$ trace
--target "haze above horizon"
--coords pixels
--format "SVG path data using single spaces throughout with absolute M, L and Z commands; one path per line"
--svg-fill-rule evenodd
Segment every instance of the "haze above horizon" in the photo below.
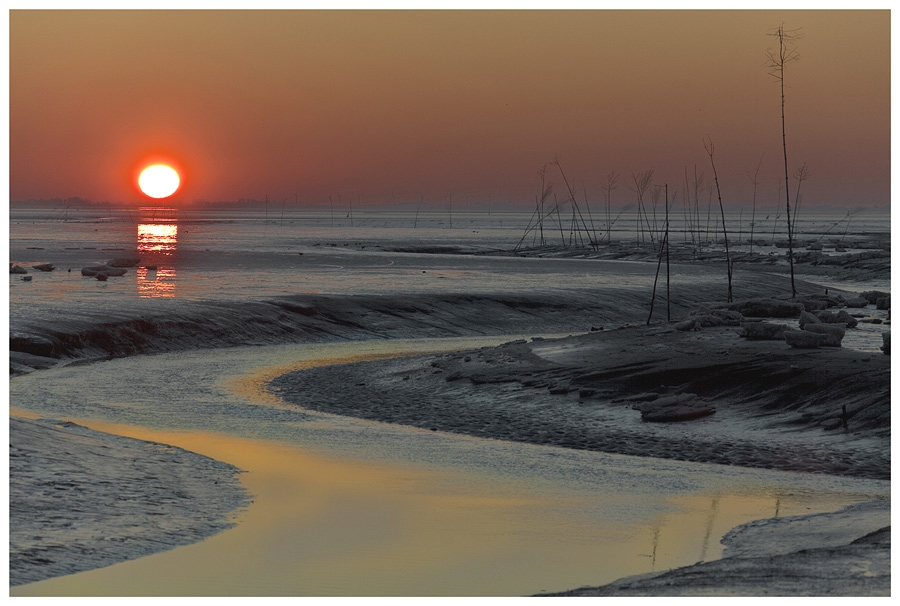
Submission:
M 557 157 L 578 197 L 600 203 L 609 173 L 620 173 L 614 204 L 628 200 L 632 175 L 654 168 L 654 184 L 668 183 L 671 196 L 697 171 L 713 182 L 703 138 L 714 141 L 716 166 L 725 206 L 749 206 L 758 164 L 758 202 L 771 205 L 784 187 L 779 86 L 766 67 L 766 51 L 778 45 L 769 34 L 776 26 L 802 30 L 798 62 L 789 64 L 785 78 L 787 143 L 791 173 L 806 164 L 810 176 L 803 184 L 803 204 L 809 206 L 887 206 L 890 202 L 890 11 L 216 11 L 110 11 L 10 10 L 10 201 L 73 197 L 141 204 L 134 177 L 140 163 L 161 158 L 177 164 L 184 183 L 174 201 L 295 200 L 321 205 L 340 195 L 372 203 L 443 199 L 530 203 L 540 194 L 542 166 L 561 197 L 567 189 L 553 162 Z

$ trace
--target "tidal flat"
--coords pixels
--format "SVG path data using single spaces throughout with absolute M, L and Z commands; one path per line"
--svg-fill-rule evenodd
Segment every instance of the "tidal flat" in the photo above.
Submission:
M 798 300 L 843 309 L 857 320 L 841 348 L 793 349 L 783 341 L 746 339 L 740 323 L 677 330 L 675 323 L 727 309 L 721 259 L 679 259 L 673 264 L 672 288 L 646 323 L 656 264 L 651 257 L 587 258 L 596 252 L 534 251 L 513 255 L 441 248 L 447 241 L 414 239 L 395 251 L 385 240 L 326 247 L 279 232 L 282 243 L 204 251 L 186 233 L 185 222 L 174 251 L 146 253 L 156 275 L 137 270 L 104 283 L 53 271 L 26 284 L 11 274 L 11 413 L 48 421 L 11 420 L 12 527 L 62 528 L 44 548 L 95 540 L 72 556 L 84 571 L 62 576 L 40 558 L 20 561 L 32 576 L 11 577 L 11 595 L 516 595 L 576 592 L 603 595 L 889 595 L 890 581 L 890 364 L 881 334 L 889 330 L 890 314 L 873 303 L 849 308 L 861 292 L 889 284 L 889 267 L 864 254 L 866 283 L 833 273 L 798 281 Z M 206 477 L 224 505 L 209 512 L 180 498 L 139 497 L 154 512 L 115 541 L 102 518 L 123 504 L 127 483 L 72 474 L 62 466 L 47 472 L 46 455 L 65 452 L 59 463 L 117 454 L 100 446 L 106 433 L 141 440 L 147 453 L 171 448 L 183 458 L 140 456 L 149 473 L 174 488 L 173 469 L 186 469 L 196 482 Z M 789 299 L 790 284 L 779 263 L 747 262 L 735 268 L 735 302 Z M 117 251 L 67 251 L 66 241 L 38 243 L 13 229 L 11 243 L 23 266 L 53 259 L 59 267 Z M 714 410 L 711 414 L 679 422 L 647 422 L 644 412 L 674 403 Z M 69 500 L 101 489 L 119 497 L 81 517 Z M 741 320 L 797 326 L 797 318 L 762 318 L 746 313 Z M 207 529 L 164 532 L 202 516 Z M 28 305 L 32 286 L 60 294 Z M 138 527 L 150 532 L 156 554 L 140 546 Z M 193 231 L 229 231 L 234 225 L 198 223 Z M 38 494 L 49 495 L 40 512 L 29 504 Z M 317 284 L 310 292 L 298 285 L 307 277 Z M 78 423 L 78 439 L 61 430 Z M 22 547 L 11 538 L 11 559 Z

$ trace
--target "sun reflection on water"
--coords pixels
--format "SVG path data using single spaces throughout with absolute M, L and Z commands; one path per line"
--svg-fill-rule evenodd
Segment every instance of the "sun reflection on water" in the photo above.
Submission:
M 160 253 L 164 255 L 174 252 L 177 239 L 177 224 L 138 224 L 138 251 L 145 252 Z
M 142 222 L 137 225 L 137 248 L 142 260 L 141 266 L 137 268 L 138 295 L 143 298 L 168 297 L 175 297 L 175 283 L 176 273 L 174 265 L 174 254 L 176 250 L 178 228 L 175 209 L 160 207 L 145 207 L 141 209 Z

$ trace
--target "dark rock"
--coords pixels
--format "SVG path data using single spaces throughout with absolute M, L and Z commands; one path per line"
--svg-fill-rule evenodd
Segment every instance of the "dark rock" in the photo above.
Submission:
M 877 304 L 877 300 L 880 298 L 889 297 L 891 293 L 877 290 L 870 291 L 865 291 L 860 294 L 860 296 L 868 300 L 869 304 Z
M 706 314 L 695 317 L 695 322 L 701 327 L 705 328 L 726 326 L 726 321 L 716 315 L 710 314 Z
M 827 335 L 828 339 L 822 343 L 823 346 L 840 347 L 846 328 L 838 324 L 830 324 L 816 323 L 807 325 L 804 330 L 811 332 Z
M 730 309 L 739 312 L 744 316 L 755 317 L 772 317 L 797 318 L 804 309 L 804 305 L 800 303 L 771 299 L 754 299 L 746 301 L 735 303 L 731 305 Z
M 876 309 L 881 310 L 886 310 L 890 309 L 890 297 L 889 295 L 885 297 L 879 297 L 876 301 Z
M 858 326 L 858 320 L 844 310 L 840 310 L 836 312 L 824 311 L 816 312 L 816 316 L 821 323 L 832 324 L 844 324 L 847 328 L 852 328 Z
M 127 269 L 121 268 L 115 268 L 104 265 L 98 265 L 96 266 L 85 267 L 81 269 L 81 274 L 84 276 L 93 277 L 99 274 L 104 274 L 108 277 L 113 276 L 115 277 L 122 276 L 127 273 Z
M 44 264 L 33 265 L 33 269 L 40 271 L 47 272 L 49 272 L 55 269 L 55 268 L 52 264 L 48 263 L 44 263 Z
M 784 340 L 784 332 L 789 328 L 781 324 L 775 324 L 764 322 L 743 322 L 741 326 L 743 330 L 740 336 L 754 340 Z
M 860 297 L 854 298 L 845 301 L 845 305 L 849 308 L 862 308 L 866 307 L 869 303 L 867 299 Z
M 821 323 L 818 317 L 809 312 L 804 310 L 800 315 L 799 322 L 800 328 L 803 329 L 807 325 Z
M 28 273 L 27 270 L 17 265 L 11 263 L 10 266 L 10 274 L 24 274 Z
M 806 330 L 786 330 L 784 334 L 784 339 L 789 346 L 797 348 L 816 348 L 824 345 L 828 339 L 828 335 L 813 332 Z
M 743 320 L 743 315 L 739 312 L 734 310 L 716 309 L 709 312 L 713 315 L 725 321 L 728 326 L 739 326 L 741 321 Z
M 810 298 L 806 298 L 799 301 L 803 306 L 804 310 L 809 312 L 826 309 L 836 303 L 829 298 L 813 297 Z
M 675 324 L 675 329 L 680 331 L 699 330 L 701 329 L 701 324 L 692 318 L 687 320 L 682 321 Z
M 890 355 L 890 332 L 885 332 L 881 334 L 883 339 L 883 344 L 881 348 L 885 355 Z

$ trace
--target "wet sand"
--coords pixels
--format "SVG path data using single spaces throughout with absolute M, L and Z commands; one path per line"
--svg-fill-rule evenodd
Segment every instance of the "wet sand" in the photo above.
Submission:
M 239 483 L 238 468 L 170 445 L 97 432 L 73 423 L 10 416 L 10 481 L 9 558 L 11 587 L 91 569 L 197 542 L 233 526 L 234 515 L 249 503 L 249 495 Z
M 724 327 L 684 332 L 667 325 L 603 331 L 565 338 L 521 341 L 475 351 L 316 368 L 284 375 L 271 382 L 272 392 L 287 402 L 306 409 L 470 435 L 614 453 L 752 467 L 890 479 L 890 356 L 836 348 L 794 349 L 781 342 L 749 340 L 738 336 L 739 329 Z M 677 401 L 714 408 L 713 415 L 684 423 L 643 423 L 641 409 Z M 848 410 L 847 427 L 841 422 L 844 406 Z M 317 385 L 331 386 L 324 393 Z
M 841 349 L 794 350 L 779 341 L 745 341 L 732 326 L 682 332 L 669 325 L 625 326 L 644 314 L 646 297 L 634 293 L 599 314 L 607 328 L 560 340 L 528 340 L 481 350 L 310 369 L 280 377 L 272 383 L 273 393 L 289 403 L 307 409 L 467 435 L 655 458 L 890 480 L 890 357 Z M 883 505 L 877 504 L 814 520 L 816 524 L 833 530 L 853 528 L 833 542 L 824 541 L 802 521 L 782 530 L 798 538 L 787 553 L 769 553 L 752 541 L 726 559 L 658 577 L 624 581 L 597 592 L 661 595 L 673 594 L 766 595 L 773 565 L 788 575 L 774 590 L 779 595 L 880 595 L 890 591 L 890 543 Z M 444 312 L 439 304 L 424 308 L 388 301 L 382 306 L 392 312 L 364 321 L 365 326 L 379 326 L 382 317 L 412 333 L 427 325 L 443 335 L 460 320 L 454 311 Z M 674 399 L 715 408 L 714 414 L 684 423 L 648 423 L 641 420 L 641 411 Z M 511 306 L 519 313 L 540 315 L 544 310 L 523 298 Z M 753 276 L 752 287 L 757 294 L 766 291 L 766 277 Z M 479 315 L 477 300 L 465 301 L 469 315 Z M 564 304 L 548 308 L 551 315 L 570 314 Z M 695 303 L 703 298 L 693 292 L 680 300 Z M 467 326 L 491 325 L 491 319 L 483 317 Z M 579 311 L 579 322 L 593 315 L 588 308 Z M 510 315 L 497 318 L 506 323 L 518 321 Z M 709 582 L 689 582 L 697 573 Z M 343 318 L 338 325 L 354 328 Z
M 560 339 L 521 341 L 475 351 L 317 368 L 285 375 L 272 382 L 272 393 L 302 408 L 476 436 L 659 458 L 890 480 L 890 357 L 838 348 L 793 349 L 781 341 L 754 341 L 741 338 L 733 327 L 681 332 L 668 325 L 603 331 Z M 767 529 L 790 539 L 773 552 L 765 533 L 746 540 L 751 528 L 742 528 L 726 538 L 724 559 L 666 573 L 573 591 L 567 595 L 890 595 L 890 505 L 888 500 L 812 519 L 802 518 Z M 714 414 L 679 423 L 644 423 L 640 410 L 673 400 L 715 408 Z M 333 385 L 326 394 L 314 389 L 314 385 Z

